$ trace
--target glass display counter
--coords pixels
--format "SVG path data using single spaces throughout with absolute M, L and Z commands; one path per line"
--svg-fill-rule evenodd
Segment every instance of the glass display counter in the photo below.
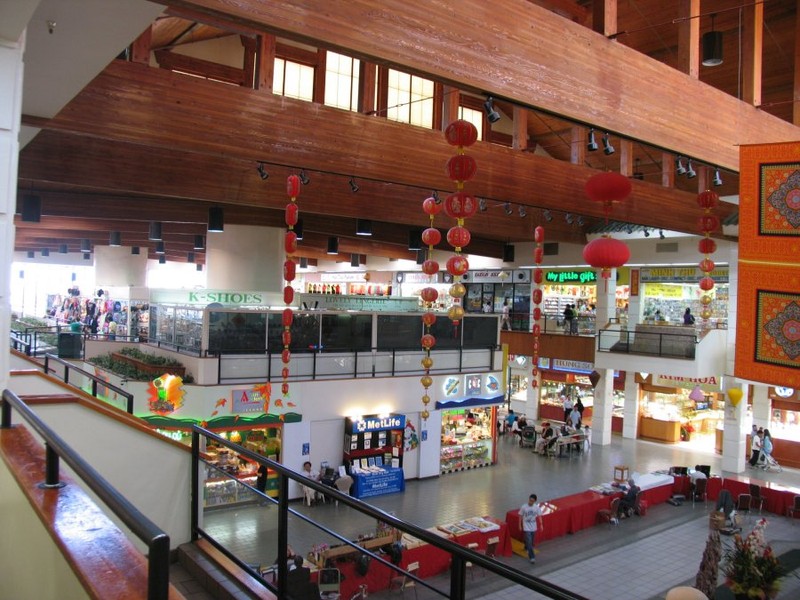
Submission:
M 495 407 L 442 411 L 442 438 L 440 454 L 440 474 L 449 473 L 474 468 L 486 466 L 494 464 L 495 458 L 494 445 L 495 441 L 497 412 Z
M 492 440 L 479 440 L 481 441 L 471 442 L 442 447 L 440 461 L 440 471 L 442 474 L 464 470 L 472 468 L 487 466 L 492 464 Z

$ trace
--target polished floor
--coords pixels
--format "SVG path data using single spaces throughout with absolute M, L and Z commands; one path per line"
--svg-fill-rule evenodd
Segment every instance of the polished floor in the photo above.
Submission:
M 520 447 L 509 437 L 500 439 L 497 465 L 425 480 L 407 482 L 405 493 L 377 497 L 369 500 L 374 506 L 425 528 L 481 514 L 503 519 L 507 510 L 520 506 L 533 491 L 542 501 L 582 491 L 595 484 L 612 479 L 614 465 L 628 464 L 633 472 L 644 473 L 680 465 L 710 464 L 714 473 L 720 473 L 720 457 L 695 442 L 670 446 L 642 441 L 625 440 L 615 435 L 608 447 L 595 446 L 584 454 L 549 460 Z M 652 507 L 646 516 L 624 520 L 618 527 L 603 525 L 540 544 L 535 566 L 518 556 L 501 559 L 519 570 L 528 572 L 591 599 L 661 599 L 671 587 L 693 583 L 708 535 L 708 512 L 712 506 L 687 504 L 677 507 L 666 504 Z M 233 549 L 243 561 L 256 565 L 271 564 L 275 559 L 275 507 L 252 506 L 204 511 L 204 528 L 220 542 Z M 338 541 L 303 521 L 302 515 L 309 515 L 350 540 L 375 531 L 375 522 L 341 505 L 325 504 L 309 507 L 296 503 L 291 506 L 300 514 L 291 518 L 289 540 L 294 550 L 304 554 L 320 541 L 332 545 Z M 468 598 L 537 598 L 530 591 L 512 586 L 490 574 L 477 573 L 468 578 Z M 800 546 L 800 524 L 791 524 L 784 517 L 768 514 L 767 538 L 778 555 Z M 744 475 L 800 488 L 800 471 L 785 468 L 782 474 L 748 470 Z M 800 581 L 796 572 L 785 577 L 778 599 L 800 597 Z M 449 579 L 445 575 L 425 582 L 445 591 Z M 419 599 L 440 597 L 434 591 L 418 586 Z M 755 524 L 757 514 L 745 522 L 745 533 Z M 389 598 L 390 593 L 373 591 L 369 596 Z M 723 538 L 723 544 L 731 544 L 731 538 Z

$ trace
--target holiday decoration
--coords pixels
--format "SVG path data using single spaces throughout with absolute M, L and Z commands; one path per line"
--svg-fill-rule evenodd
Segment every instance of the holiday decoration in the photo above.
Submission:
M 287 191 L 290 201 L 285 210 L 285 222 L 288 228 L 284 240 L 284 248 L 286 252 L 283 273 L 285 282 L 284 293 L 284 301 L 287 306 L 283 313 L 282 318 L 283 331 L 281 337 L 283 348 L 281 359 L 284 366 L 282 370 L 282 382 L 281 389 L 283 396 L 289 396 L 289 370 L 288 366 L 291 358 L 290 347 L 292 338 L 291 333 L 291 328 L 293 321 L 293 312 L 291 306 L 294 299 L 294 290 L 292 283 L 296 276 L 296 265 L 291 255 L 297 250 L 297 237 L 294 228 L 298 221 L 299 210 L 296 201 L 300 191 L 300 178 L 294 174 L 287 177 Z
M 605 281 L 605 289 L 607 290 L 611 269 L 623 266 L 630 259 L 630 251 L 625 243 L 610 237 L 607 233 L 591 242 L 583 249 L 583 256 L 589 265 L 601 269 L 601 275 Z M 585 193 L 590 200 L 602 203 L 606 225 L 608 220 L 613 203 L 624 201 L 629 195 L 631 191 L 631 184 L 628 178 L 618 173 L 610 172 L 602 172 L 591 177 L 585 185 Z
M 535 244 L 534 255 L 534 261 L 536 265 L 534 269 L 534 278 L 535 286 L 532 291 L 532 299 L 534 307 L 533 312 L 534 323 L 533 328 L 533 336 L 534 340 L 532 358 L 533 370 L 532 368 L 531 388 L 538 388 L 538 374 L 539 354 L 541 327 L 539 322 L 542 316 L 541 304 L 543 300 L 543 293 L 541 287 L 543 280 L 543 272 L 540 266 L 543 259 L 543 246 L 545 238 L 545 229 L 540 225 L 534 229 L 534 240 Z
M 602 203 L 605 217 L 606 224 L 607 224 L 609 215 L 614 202 L 620 202 L 625 200 L 630 195 L 632 187 L 629 178 L 614 172 L 603 172 L 595 175 L 590 178 L 585 185 L 585 192 L 588 198 L 592 201 Z
M 612 238 L 607 233 L 592 241 L 583 248 L 583 258 L 590 265 L 601 269 L 601 276 L 607 280 L 610 276 L 610 270 L 624 265 L 630 259 L 630 251 L 627 245 L 619 240 Z
M 704 293 L 701 297 L 702 307 L 700 313 L 701 318 L 706 321 L 712 316 L 713 312 L 711 306 L 713 299 L 711 292 L 715 284 L 711 274 L 715 267 L 714 261 L 708 256 L 716 251 L 716 244 L 710 236 L 720 225 L 719 217 L 710 212 L 719 205 L 719 195 L 710 190 L 706 190 L 697 195 L 697 204 L 705 212 L 698 220 L 698 226 L 704 237 L 698 244 L 698 250 L 706 256 L 700 261 L 699 268 L 704 275 L 699 282 L 699 287 Z

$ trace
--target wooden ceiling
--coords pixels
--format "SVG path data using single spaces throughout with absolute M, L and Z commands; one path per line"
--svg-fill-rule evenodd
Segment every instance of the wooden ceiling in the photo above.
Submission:
M 231 5 L 220 0 L 175 1 L 131 47 L 130 60 L 115 59 L 53 119 L 25 113 L 23 123 L 43 130 L 20 152 L 18 212 L 27 193 L 42 198 L 42 220 L 33 224 L 16 215 L 16 251 L 56 249 L 62 244 L 77 253 L 86 238 L 94 245 L 107 244 L 110 231 L 120 231 L 124 245 L 155 249 L 147 234 L 150 221 L 162 221 L 168 260 L 186 261 L 196 235 L 205 235 L 208 207 L 223 206 L 226 223 L 282 227 L 286 177 L 304 170 L 310 179 L 298 199 L 305 235 L 296 256 L 324 260 L 328 236 L 340 237 L 340 260 L 350 261 L 350 253 L 368 257 L 415 258 L 408 248 L 409 232 L 428 226 L 420 202 L 435 189 L 443 197 L 455 188 L 444 174 L 444 163 L 454 152 L 440 132 L 399 124 L 378 116 L 345 111 L 256 90 L 245 74 L 237 86 L 191 76 L 135 60 L 154 51 L 164 65 L 175 66 L 173 50 L 233 36 L 247 47 L 269 48 L 270 33 L 277 33 L 278 48 L 333 49 L 384 65 L 402 59 L 388 19 L 385 30 L 370 29 L 379 44 L 384 33 L 385 58 L 345 27 L 320 29 L 318 42 L 307 36 L 315 30 L 312 17 L 289 19 L 279 11 L 301 10 L 299 3 L 271 2 L 269 7 L 246 0 Z M 503 128 L 468 150 L 478 163 L 478 175 L 465 188 L 484 200 L 486 209 L 466 222 L 473 235 L 468 252 L 500 258 L 507 242 L 531 241 L 535 225 L 546 224 L 549 240 L 580 243 L 604 218 L 602 207 L 586 201 L 582 186 L 598 170 L 615 170 L 633 177 L 631 201 L 614 206 L 613 220 L 694 234 L 699 211 L 693 197 L 709 184 L 718 164 L 725 184 L 715 189 L 724 197 L 738 194 L 737 161 L 719 138 L 744 121 L 749 125 L 737 140 L 747 144 L 773 130 L 778 139 L 797 132 L 793 125 L 796 0 L 768 0 L 763 3 L 763 59 L 760 63 L 761 85 L 743 89 L 747 26 L 740 21 L 753 11 L 731 1 L 700 2 L 551 0 L 505 0 L 499 4 L 548 22 L 550 44 L 585 30 L 599 47 L 591 63 L 571 56 L 566 43 L 562 55 L 534 59 L 559 68 L 563 78 L 606 90 L 595 104 L 572 98 L 558 111 L 558 98 L 517 99 L 502 78 L 503 64 L 489 54 L 468 69 L 445 76 L 426 64 L 425 52 L 400 66 L 461 90 L 480 105 L 484 94 L 495 94 Z M 697 67 L 700 87 L 685 82 L 687 11 L 694 7 L 695 38 L 712 27 L 706 4 L 715 11 L 714 29 L 723 32 L 725 61 L 718 67 Z M 643 71 L 638 87 L 613 90 L 622 80 L 591 28 L 609 15 L 609 7 L 616 7 L 615 49 Z M 515 41 L 498 27 L 471 31 L 489 52 Z M 234 81 L 249 68 L 194 61 L 212 79 Z M 674 175 L 675 155 L 695 157 L 696 179 Z M 372 220 L 373 237 L 356 236 L 356 219 Z M 497 72 L 495 87 L 481 86 L 481 67 Z M 749 97 L 757 87 L 759 111 L 730 99 Z M 627 102 L 639 99 L 628 133 L 624 125 Z M 586 152 L 588 130 L 593 124 L 600 151 Z M 644 107 L 646 95 L 665 92 L 649 76 L 658 77 L 674 98 L 651 97 Z M 603 154 L 601 138 L 606 129 L 615 154 Z M 353 2 L 345 10 L 368 10 L 370 2 Z M 731 123 L 712 124 L 707 115 L 716 112 Z M 458 67 L 456 58 L 441 59 L 442 70 Z M 630 59 L 619 45 L 650 56 Z M 454 222 L 441 215 L 435 224 L 444 231 Z M 725 218 L 737 209 L 725 203 L 718 213 Z M 433 14 L 426 25 L 432 37 L 438 22 Z M 302 9 L 315 9 L 322 0 L 308 0 Z M 657 107 L 647 127 L 648 105 Z M 409 2 L 389 2 L 396 11 Z M 555 218 L 545 223 L 544 209 Z M 485 3 L 469 2 L 476 11 Z M 262 162 L 267 179 L 257 171 Z

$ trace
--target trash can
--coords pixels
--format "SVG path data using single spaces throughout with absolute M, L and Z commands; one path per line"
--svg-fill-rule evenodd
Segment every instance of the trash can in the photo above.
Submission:
M 82 338 L 80 334 L 70 333 L 60 333 L 58 336 L 58 358 L 73 359 L 81 358 L 82 350 Z

